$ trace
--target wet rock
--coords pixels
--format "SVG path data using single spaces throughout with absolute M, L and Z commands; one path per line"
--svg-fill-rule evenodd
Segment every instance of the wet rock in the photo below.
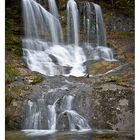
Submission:
M 56 126 L 57 130 L 64 131 L 69 131 L 70 129 L 69 125 L 69 121 L 67 113 L 62 113 L 64 114 L 60 114 L 57 121 L 57 128 Z
M 126 32 L 130 32 L 134 31 L 134 17 L 129 17 L 122 15 L 118 15 L 120 16 L 113 14 L 115 15 L 111 16 L 111 18 L 106 20 L 106 19 L 105 17 L 107 31 L 113 32 L 111 31 L 120 32 L 118 31 L 123 32 L 121 31 Z

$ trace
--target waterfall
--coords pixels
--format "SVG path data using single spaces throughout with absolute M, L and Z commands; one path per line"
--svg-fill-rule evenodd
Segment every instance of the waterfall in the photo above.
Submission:
M 102 14 L 101 7 L 98 5 L 94 3 L 92 3 L 94 6 L 96 14 L 96 30 L 97 34 L 96 32 L 97 38 L 97 46 L 106 46 L 106 34 L 105 30 L 104 25 Z
M 51 14 L 40 5 L 40 4 L 33 0 L 23 0 L 23 16 L 24 26 L 25 38 L 28 39 L 32 39 L 33 42 L 33 39 L 48 39 L 57 44 L 62 41 L 62 31 L 60 22 L 56 17 Z M 52 36 L 51 37 L 51 38 L 48 37 Z
M 83 13 L 83 24 L 84 32 L 86 39 L 87 43 L 96 43 L 97 46 L 106 46 L 106 34 L 104 24 L 101 8 L 99 5 L 92 2 L 82 2 L 81 5 L 80 9 Z M 96 40 L 95 38 L 96 36 Z
M 79 24 L 78 20 L 79 22 L 78 15 L 78 11 L 76 2 L 73 0 L 69 0 L 67 4 L 67 30 L 68 36 L 67 34 L 68 38 L 68 43 L 75 43 L 73 44 L 78 45 L 79 41 Z
M 94 58 L 109 60 L 113 60 L 113 55 L 111 49 L 106 48 L 106 38 L 102 14 L 100 6 L 91 2 L 83 2 L 81 5 L 81 10 L 83 13 L 83 29 L 85 33 L 84 35 L 85 41 L 89 44 L 96 44 L 97 48 L 91 47 L 92 49 L 88 50 L 89 54 L 86 54 L 85 48 L 86 49 L 90 48 L 88 44 L 82 48 L 83 45 L 79 46 L 80 35 L 79 30 L 79 16 L 77 4 L 74 0 L 68 0 L 67 5 L 67 36 L 68 44 L 65 44 L 65 41 L 63 39 L 63 34 L 58 12 L 57 6 L 54 0 L 48 0 L 48 4 L 50 12 L 45 9 L 41 4 L 34 0 L 22 0 L 23 6 L 23 13 L 24 29 L 25 35 L 22 41 L 23 47 L 23 56 L 28 66 L 32 71 L 36 71 L 43 74 L 48 76 L 61 75 L 70 76 L 68 75 L 80 76 L 84 76 L 87 68 L 83 65 L 86 61 L 91 59 L 89 56 L 93 56 L 92 58 L 94 61 Z M 94 57 L 95 53 L 99 55 Z M 104 56 L 100 56 L 101 53 Z M 47 4 L 45 0 L 45 5 Z
M 58 18 L 58 11 L 55 0 L 48 0 L 49 4 L 50 11 L 54 16 Z
M 91 16 L 92 9 L 90 8 L 92 8 L 89 2 L 83 2 L 82 4 L 81 2 L 81 7 L 80 8 L 82 9 L 80 9 L 83 13 L 83 25 L 84 35 L 85 33 L 84 38 L 85 38 L 87 39 L 83 39 L 88 43 L 90 43 L 90 38 L 91 34 L 90 29 L 91 31 L 91 22 L 94 22 L 91 20 L 93 20 Z M 93 25 L 92 27 L 94 27 Z
M 70 96 L 65 96 L 64 95 L 63 100 L 62 107 L 61 105 L 62 110 L 71 110 L 72 106 L 72 102 L 74 98 L 72 95 L 68 95 Z
M 46 6 L 39 4 L 37 0 L 22 0 L 23 9 L 24 37 L 22 40 L 23 50 L 23 56 L 30 70 L 38 72 L 47 76 L 53 76 L 58 75 L 71 76 L 69 75 L 78 76 L 84 76 L 86 71 L 86 67 L 84 63 L 89 60 L 98 60 L 103 59 L 108 61 L 113 60 L 113 54 L 111 49 L 106 46 L 106 37 L 103 19 L 101 10 L 100 6 L 94 3 L 90 2 L 81 2 L 81 12 L 83 16 L 83 20 L 82 27 L 79 23 L 81 18 L 80 13 L 78 9 L 77 3 L 73 0 L 68 0 L 67 5 L 67 40 L 64 40 L 62 27 L 59 19 L 59 15 L 57 7 L 55 0 L 43 0 Z M 38 96 L 26 102 L 25 109 L 24 129 L 43 130 L 47 130 L 53 132 L 59 130 L 58 123 L 64 131 L 62 123 L 68 126 L 68 130 L 72 131 L 74 130 L 76 131 L 89 130 L 90 128 L 88 121 L 73 108 L 74 100 L 74 95 L 65 95 L 53 98 L 52 96 L 51 101 L 48 101 L 48 94 L 53 93 L 57 91 L 58 87 L 55 89 L 48 90 L 46 94 L 40 97 Z M 81 40 L 81 35 L 80 31 L 83 31 L 83 43 Z M 61 120 L 61 118 L 64 118 L 68 121 Z M 63 122 L 59 124 L 59 120 Z
M 26 109 L 27 113 L 26 111 L 26 117 L 24 125 L 24 128 L 33 129 L 41 129 L 42 126 L 41 121 L 42 121 L 41 118 L 42 114 L 41 116 L 41 108 L 38 107 L 37 104 L 29 100 L 27 103 L 27 108 Z
M 72 110 L 68 110 L 63 113 L 67 113 L 69 122 L 70 128 L 71 131 L 80 130 L 87 130 L 85 129 L 90 130 L 91 129 L 89 125 L 88 124 L 87 120 L 82 116 L 77 113 L 76 111 Z
M 75 98 L 71 95 L 67 96 L 63 96 L 65 97 L 63 98 L 61 107 L 62 113 L 59 114 L 59 117 L 62 117 L 64 115 L 66 116 L 67 114 L 68 119 L 69 129 L 70 131 L 85 130 L 89 130 L 91 129 L 87 121 L 84 117 L 80 115 L 74 110 L 72 110 L 72 102 L 74 99 Z
M 53 0 L 48 1 L 49 3 L 49 7 L 51 14 L 36 1 L 32 0 L 23 0 L 23 16 L 25 35 L 24 39 L 22 40 L 23 48 L 23 57 L 25 60 L 28 66 L 32 71 L 36 71 L 42 73 L 42 74 L 51 76 L 58 75 L 63 75 L 68 76 L 70 75 L 81 76 L 85 75 L 85 68 L 82 64 L 86 61 L 86 57 L 81 47 L 80 46 L 70 45 L 71 44 L 66 45 L 62 44 L 63 42 L 63 35 L 61 25 L 58 16 L 58 12 L 56 4 L 54 0 L 52 1 Z M 74 18 L 75 28 L 74 27 L 75 35 L 78 36 L 77 28 L 77 23 L 78 19 Z M 79 42 L 78 41 L 77 37 L 75 37 L 75 42 Z M 74 15 L 74 10 L 78 10 L 73 8 L 73 17 Z M 73 1 L 72 4 L 73 6 Z
M 53 105 L 48 105 L 48 129 L 51 130 L 56 130 L 56 117 L 55 104 Z
M 62 116 L 65 114 L 67 114 L 69 126 L 69 130 L 72 131 L 85 130 L 90 129 L 90 127 L 87 121 L 83 116 L 79 115 L 76 111 L 72 110 L 72 103 L 74 99 L 74 96 L 70 95 L 65 95 L 64 97 L 60 98 L 59 98 L 51 105 L 46 105 L 46 101 L 47 97 L 43 96 L 35 101 L 28 100 L 26 107 L 26 109 L 24 125 L 25 132 L 29 132 L 29 130 L 39 130 L 44 129 L 52 131 L 56 131 L 57 124 L 57 120 Z M 61 125 L 60 123 L 59 125 Z M 46 106 L 46 109 L 45 107 Z

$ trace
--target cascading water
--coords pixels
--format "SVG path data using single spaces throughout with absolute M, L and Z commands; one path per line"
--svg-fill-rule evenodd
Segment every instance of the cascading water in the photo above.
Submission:
M 80 10 L 83 14 L 83 24 L 84 34 L 86 38 L 87 43 L 96 43 L 97 46 L 106 46 L 106 34 L 104 26 L 104 23 L 102 15 L 101 7 L 98 5 L 92 2 L 82 2 L 81 5 Z M 96 40 L 95 38 L 96 36 Z
M 56 17 L 58 18 L 58 11 L 57 6 L 55 0 L 48 0 L 49 4 L 49 8 L 51 13 L 52 14 Z
M 67 4 L 67 27 L 68 39 L 68 43 L 75 43 L 73 44 L 78 45 L 79 41 L 79 28 L 78 11 L 76 2 L 73 0 L 69 0 Z
M 81 47 L 73 45 L 59 45 L 63 43 L 63 35 L 60 22 L 58 18 L 58 14 L 57 9 L 55 2 L 56 1 L 49 1 L 49 4 L 51 13 L 50 13 L 34 0 L 23 0 L 23 16 L 25 33 L 25 37 L 23 40 L 23 56 L 27 63 L 29 68 L 33 71 L 36 71 L 42 73 L 42 74 L 51 76 L 58 75 L 67 75 L 83 76 L 85 71 L 85 69 L 82 64 L 86 61 L 86 57 Z M 75 38 L 75 42 L 78 42 L 78 38 L 76 36 Z M 78 36 L 78 32 L 76 31 L 74 35 Z M 75 20 L 79 21 L 77 20 L 79 19 L 73 18 L 75 24 Z M 77 31 L 77 26 L 73 29 Z M 72 5 L 77 3 L 73 2 L 71 2 Z M 75 10 L 74 8 L 73 11 Z
M 35 41 L 34 39 L 42 39 L 49 41 L 49 40 L 57 44 L 57 43 L 61 42 L 63 37 L 62 36 L 62 32 L 61 25 L 59 21 L 56 17 L 51 14 L 40 5 L 40 4 L 33 0 L 23 0 L 23 19 L 24 23 L 25 39 L 29 39 L 33 42 Z M 28 49 L 28 46 L 23 46 Z M 51 36 L 51 38 L 48 37 Z M 34 49 L 33 47 L 32 49 Z
M 80 38 L 79 29 L 79 20 L 77 4 L 74 0 L 69 0 L 67 4 L 67 38 L 69 44 L 64 45 L 63 34 L 58 14 L 58 10 L 56 5 L 55 0 L 48 0 L 48 2 L 50 13 L 42 6 L 34 0 L 23 0 L 23 16 L 25 36 L 23 40 L 23 56 L 28 66 L 32 71 L 36 71 L 48 76 L 61 75 L 70 76 L 68 75 L 81 76 L 85 75 L 86 67 L 82 64 L 88 60 L 89 60 L 89 55 L 85 54 L 84 48 L 90 48 L 87 45 L 83 47 L 78 46 Z M 89 51 L 90 55 L 94 55 L 94 51 L 99 51 L 99 54 L 105 54 L 105 58 L 107 60 L 112 60 L 112 57 L 106 58 L 106 51 L 100 46 L 106 46 L 106 40 L 104 27 L 102 15 L 100 6 L 96 4 L 85 1 L 83 10 L 84 18 L 84 29 L 86 33 L 85 36 L 87 43 L 95 43 L 99 46 L 96 50 L 93 46 Z M 99 59 L 104 58 L 104 56 L 97 55 Z M 112 53 L 110 49 L 106 49 L 110 54 Z M 95 28 L 92 23 L 96 23 Z M 95 35 L 96 37 L 96 43 L 95 40 Z M 96 12 L 93 14 L 94 10 Z M 103 52 L 104 53 L 100 53 L 100 51 Z M 95 17 L 96 14 L 96 19 Z M 96 28 L 96 33 L 95 31 Z
M 27 102 L 26 109 L 24 125 L 24 129 L 26 129 L 22 131 L 29 133 L 29 132 L 33 132 L 35 130 L 43 130 L 45 129 L 51 132 L 55 132 L 57 129 L 56 130 L 57 124 L 57 120 L 62 116 L 65 114 L 67 114 L 69 126 L 69 130 L 71 131 L 84 130 L 89 130 L 90 128 L 90 127 L 86 119 L 77 113 L 76 111 L 72 110 L 72 103 L 74 99 L 75 98 L 71 95 L 64 95 L 66 96 L 57 99 L 53 104 L 54 105 L 47 105 L 46 102 L 47 96 L 42 98 L 37 99 L 36 101 L 32 101 L 30 100 Z M 61 125 L 60 123 L 59 125 Z
M 77 111 L 71 110 L 67 110 L 61 114 L 65 114 L 64 113 L 68 115 L 69 124 L 70 128 L 71 131 L 84 130 L 90 130 L 91 129 L 89 125 L 88 124 L 87 120 L 76 112 Z
M 94 6 L 96 14 L 96 30 L 97 34 L 96 32 L 97 38 L 97 46 L 106 46 L 106 36 L 104 24 L 102 14 L 101 7 L 98 5 L 94 3 L 92 3 Z
M 67 115 L 69 123 L 69 130 L 73 131 L 80 130 L 89 130 L 91 129 L 87 121 L 83 116 L 79 115 L 76 111 L 72 110 L 72 102 L 74 99 L 75 98 L 71 95 L 67 96 L 63 96 L 65 97 L 63 98 L 61 107 L 62 113 L 59 114 L 59 118 L 60 117 L 64 115 Z
M 40 4 L 34 0 L 22 0 L 23 4 L 23 15 L 24 27 L 25 35 L 22 41 L 23 45 L 23 56 L 28 66 L 32 71 L 36 71 L 48 76 L 62 75 L 67 76 L 71 75 L 78 76 L 85 76 L 86 67 L 83 65 L 86 61 L 91 60 L 103 59 L 108 60 L 113 60 L 113 55 L 111 49 L 106 47 L 106 38 L 102 15 L 100 6 L 96 4 L 89 2 L 85 2 L 81 3 L 81 11 L 83 15 L 83 26 L 80 27 L 79 23 L 79 17 L 80 17 L 77 4 L 74 0 L 68 0 L 67 5 L 67 41 L 64 40 L 61 24 L 59 18 L 58 10 L 56 5 L 55 0 L 44 0 L 45 4 L 45 7 L 49 7 L 50 13 Z M 69 130 L 89 130 L 90 127 L 86 119 L 75 111 L 72 106 L 74 101 L 74 96 L 70 95 L 66 95 L 60 98 L 60 96 L 52 102 L 48 104 L 47 96 L 49 93 L 58 91 L 50 89 L 46 95 L 41 96 L 41 98 L 35 97 L 35 99 L 27 101 L 25 109 L 25 114 L 24 129 L 37 129 L 42 130 L 44 129 L 53 132 L 57 130 L 57 122 L 60 118 L 65 116 L 68 120 Z M 81 41 L 81 35 L 78 31 L 84 30 L 84 41 L 82 45 Z

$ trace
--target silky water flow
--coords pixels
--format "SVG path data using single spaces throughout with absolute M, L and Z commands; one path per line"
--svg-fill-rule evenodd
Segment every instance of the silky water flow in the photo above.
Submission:
M 86 75 L 86 67 L 84 63 L 89 60 L 95 60 L 102 59 L 112 61 L 113 59 L 113 54 L 110 48 L 106 47 L 106 37 L 103 19 L 101 10 L 100 6 L 94 3 L 90 2 L 81 2 L 79 11 L 77 4 L 74 0 L 68 0 L 67 5 L 67 33 L 63 32 L 56 3 L 55 0 L 45 0 L 44 6 L 40 4 L 35 0 L 22 0 L 23 10 L 23 15 L 24 29 L 25 35 L 22 40 L 23 48 L 23 56 L 30 70 L 38 72 L 47 76 L 52 76 L 61 75 L 68 76 L 72 75 L 77 77 Z M 23 131 L 28 134 L 32 134 L 34 132 L 38 133 L 39 129 L 43 133 L 47 134 L 52 132 L 59 131 L 58 123 L 59 119 L 64 117 L 67 118 L 68 131 L 74 131 L 91 130 L 90 126 L 87 119 L 82 116 L 75 110 L 73 109 L 74 95 L 66 95 L 61 97 L 54 100 L 52 104 L 47 104 L 47 95 L 49 94 L 49 90 L 48 93 L 44 94 L 40 97 L 33 100 L 27 100 L 25 107 L 25 114 L 23 127 Z M 79 32 L 83 28 L 85 38 L 81 40 L 81 36 Z M 80 16 L 83 17 L 82 25 L 81 26 Z M 67 39 L 63 39 L 66 33 Z M 87 49 L 90 54 L 86 54 Z M 46 5 L 49 7 L 46 11 Z

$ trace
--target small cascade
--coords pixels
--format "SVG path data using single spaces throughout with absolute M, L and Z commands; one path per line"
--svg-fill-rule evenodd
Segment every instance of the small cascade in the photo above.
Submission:
M 82 13 L 83 17 L 83 25 L 80 26 L 84 27 L 80 30 L 83 30 L 83 36 L 82 40 L 85 42 L 90 43 L 92 43 L 96 41 L 95 34 L 95 14 L 94 9 L 90 2 L 86 1 L 88 2 L 81 2 L 80 7 L 80 12 Z
M 97 46 L 106 46 L 106 35 L 105 28 L 102 15 L 101 7 L 98 5 L 94 3 L 91 4 L 94 6 L 96 14 L 96 28 L 97 42 Z
M 83 41 L 86 41 L 88 43 L 96 43 L 96 46 L 106 46 L 106 35 L 104 23 L 102 15 L 101 7 L 99 5 L 92 2 L 82 2 L 80 6 L 80 10 L 82 14 L 83 12 L 83 19 L 84 39 L 86 36 L 86 40 Z
M 55 0 L 48 0 L 49 6 L 50 11 L 52 15 L 54 15 L 57 19 L 58 17 L 58 11 L 57 6 Z
M 61 108 L 62 111 L 59 115 L 60 119 L 62 116 L 67 116 L 68 122 L 67 121 L 69 128 L 70 131 L 85 130 L 89 130 L 91 129 L 87 121 L 83 116 L 79 115 L 76 111 L 72 110 L 72 102 L 74 99 L 75 98 L 71 95 L 67 96 L 64 96 L 62 101 Z
M 72 95 L 68 95 L 70 96 L 64 96 L 62 102 L 61 109 L 64 110 L 71 110 L 72 106 L 72 102 L 74 98 Z
M 64 113 L 68 115 L 69 124 L 70 128 L 71 131 L 82 130 L 87 130 L 85 129 L 90 130 L 91 129 L 89 125 L 88 124 L 87 120 L 82 116 L 77 113 L 76 111 L 72 110 L 65 110 L 67 111 L 63 112 L 64 115 Z
M 36 1 L 32 0 L 23 0 L 23 17 L 24 25 L 25 39 L 31 39 L 31 41 L 34 41 L 34 39 L 41 39 L 49 41 L 52 40 L 52 42 L 57 43 L 57 44 L 62 41 L 62 31 L 60 22 L 56 17 L 51 14 L 38 3 Z M 25 46 L 23 47 L 27 47 L 29 46 Z
M 71 42 L 71 44 L 75 43 L 73 44 L 78 45 L 79 41 L 79 23 L 78 10 L 76 2 L 73 0 L 69 0 L 67 4 L 67 32 L 68 36 L 67 34 L 68 40 L 69 45 Z
M 41 110 L 37 105 L 37 104 L 29 100 L 27 103 L 27 109 L 26 107 L 27 112 L 26 113 L 26 117 L 24 125 L 24 128 L 33 129 L 41 129 L 41 124 L 42 126 L 41 121 L 41 117 L 42 115 L 40 110 Z
M 48 129 L 51 130 L 56 130 L 56 115 L 55 104 L 53 105 L 48 105 Z
M 71 131 L 76 131 L 81 130 L 90 129 L 90 126 L 89 126 L 87 121 L 83 116 L 79 115 L 76 111 L 72 110 L 72 103 L 74 99 L 74 96 L 70 95 L 64 95 L 66 96 L 57 99 L 53 104 L 54 105 L 46 105 L 46 99 L 48 97 L 43 96 L 35 101 L 28 100 L 26 107 L 26 110 L 24 124 L 24 129 L 28 131 L 33 129 L 38 130 L 45 129 L 51 131 L 56 131 L 57 125 L 62 125 L 57 123 L 60 117 L 67 114 L 68 124 L 70 132 Z M 65 123 L 67 122 L 62 122 Z M 45 107 L 46 106 L 46 109 Z

